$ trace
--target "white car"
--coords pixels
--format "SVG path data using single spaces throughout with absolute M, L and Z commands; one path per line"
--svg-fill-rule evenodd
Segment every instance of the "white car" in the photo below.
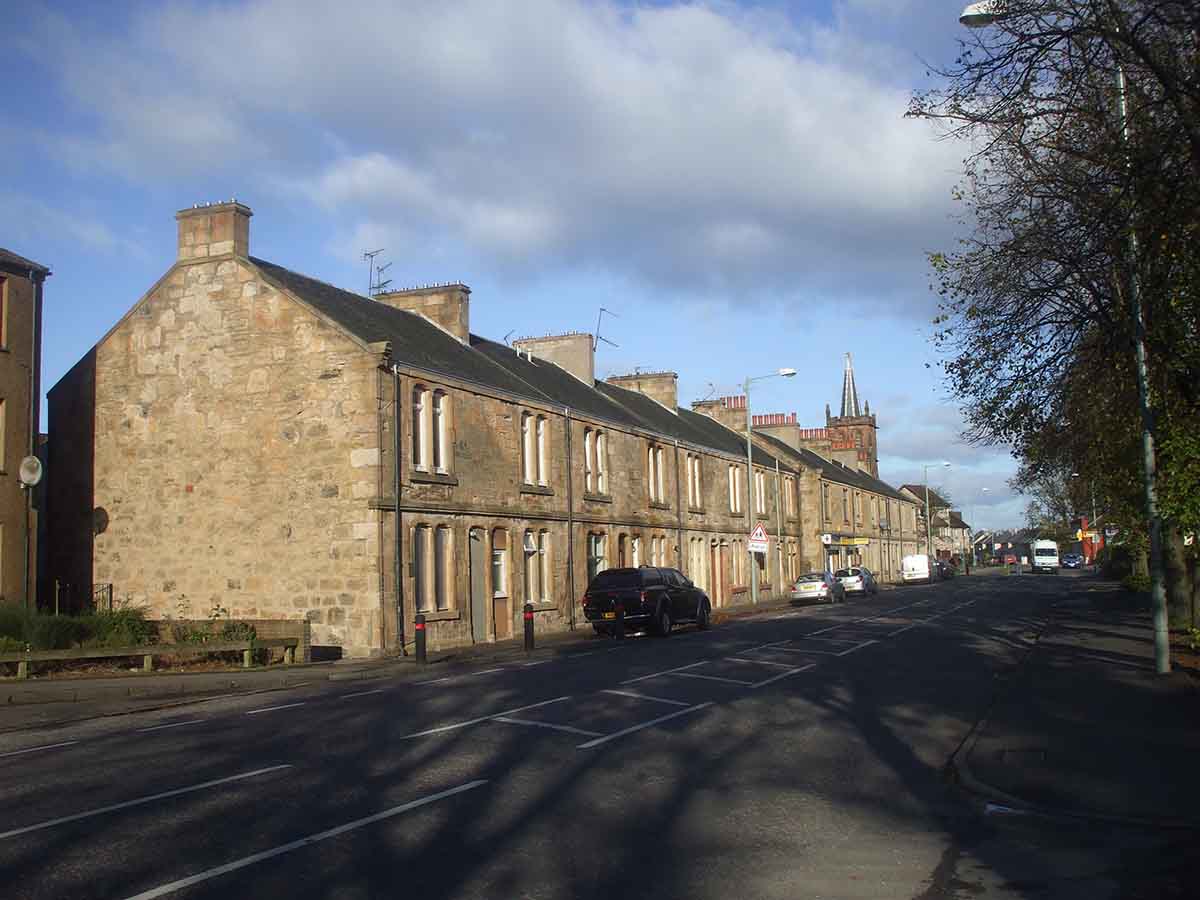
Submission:
M 809 573 L 802 575 L 793 583 L 790 593 L 790 597 L 792 601 L 812 599 L 838 602 L 845 599 L 845 590 L 839 580 L 827 571 Z
M 865 567 L 857 566 L 838 570 L 833 574 L 841 583 L 846 593 L 852 593 L 857 592 L 874 594 L 878 592 L 878 584 L 873 574 Z

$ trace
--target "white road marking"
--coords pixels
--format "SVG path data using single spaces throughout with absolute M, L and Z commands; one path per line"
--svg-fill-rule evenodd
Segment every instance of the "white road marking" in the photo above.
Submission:
M 368 690 L 342 695 L 341 699 L 346 699 L 363 696 L 383 693 L 385 689 L 382 688 L 378 689 Z
M 683 707 L 687 707 L 692 705 L 686 702 L 676 700 L 641 694 L 636 692 L 611 689 L 602 689 L 600 692 L 637 699 L 668 704 Z
M 806 671 L 816 666 L 816 663 L 810 663 L 808 665 L 790 670 L 771 677 L 751 685 L 752 688 L 756 689 L 790 676 L 796 674 Z
M 186 721 L 178 722 L 136 729 L 138 733 L 151 732 L 159 730 L 169 729 L 197 724 L 207 721 L 208 720 L 190 720 Z
M 848 655 L 855 652 L 860 649 L 873 644 L 878 643 L 878 641 L 871 639 L 863 642 L 855 646 L 841 652 L 836 655 L 840 657 Z
M 714 676 L 704 675 L 688 672 L 676 672 L 671 674 L 678 677 L 690 678 L 746 686 L 750 686 L 752 682 L 741 680 Z
M 726 657 L 726 661 L 741 663 L 762 665 L 772 667 L 791 669 L 790 665 L 770 661 L 746 659 L 735 657 Z
M 713 705 L 711 702 L 705 702 L 630 727 L 606 736 L 600 737 L 586 743 L 578 745 L 577 749 L 590 749 L 608 742 L 669 720 L 695 712 Z
M 79 743 L 77 740 L 73 740 L 49 745 L 44 745 L 6 752 L 0 754 L 0 758 L 13 756 L 36 752 L 42 750 L 46 750 L 69 746 Z
M 530 667 L 542 665 L 547 663 L 552 660 L 541 660 L 539 661 L 535 661 L 523 663 L 521 667 Z
M 449 731 L 486 721 L 502 716 L 508 716 L 515 713 L 564 701 L 570 699 L 569 694 L 557 698 L 471 719 L 466 721 L 437 727 L 403 736 L 398 739 L 402 740 L 430 735 Z
M 453 680 L 453 675 L 440 678 L 418 682 L 413 686 L 417 686 L 440 683 Z
M 782 652 L 789 652 L 805 654 L 824 655 L 836 656 L 840 655 L 840 651 L 814 649 L 810 648 L 782 646 L 777 646 L 772 649 Z
M 910 624 L 888 634 L 887 637 L 894 637 L 920 625 L 924 624 L 924 621 L 918 621 Z
M 187 887 L 254 864 L 325 840 L 455 795 L 469 791 L 487 784 L 487 780 L 477 780 L 341 825 L 259 853 L 253 854 L 231 862 L 132 896 L 126 900 L 149 900 L 170 894 Z
M 276 706 L 247 711 L 244 715 L 254 715 L 267 712 L 293 708 L 305 705 L 305 701 Z
M 469 674 L 475 676 L 483 675 L 505 671 L 503 668 L 494 668 L 475 672 Z
M 198 784 L 142 797 L 132 800 L 46 821 L 33 825 L 7 831 L 0 834 L 0 840 L 70 822 L 92 817 L 122 809 L 146 804 L 154 801 L 197 791 L 222 784 L 246 779 L 292 767 L 292 764 L 280 764 Z
M 601 736 L 601 733 L 570 726 L 533 720 L 521 719 L 504 716 L 493 717 L 492 721 L 496 721 L 511 724 L 532 726 L 571 733 L 584 736 L 595 737 Z
M 707 664 L 709 660 L 702 660 L 690 664 L 672 669 L 654 673 L 622 681 L 621 684 L 631 684 L 650 679 L 696 667 L 702 665 Z

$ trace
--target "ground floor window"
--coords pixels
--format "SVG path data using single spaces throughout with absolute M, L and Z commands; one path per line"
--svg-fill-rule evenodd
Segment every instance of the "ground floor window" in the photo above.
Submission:
M 491 568 L 493 597 L 507 597 L 507 532 L 503 529 L 493 529 L 492 538 L 492 549 Z
M 589 533 L 587 537 L 587 570 L 589 583 L 598 573 L 608 568 L 606 553 L 606 535 L 602 533 Z

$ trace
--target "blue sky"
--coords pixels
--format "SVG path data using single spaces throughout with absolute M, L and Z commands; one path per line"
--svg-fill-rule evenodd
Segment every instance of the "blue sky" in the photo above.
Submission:
M 932 477 L 983 528 L 1019 524 L 1023 503 L 1005 485 L 1015 466 L 1004 449 L 966 446 L 958 437 L 962 419 L 943 392 L 928 337 L 935 309 L 924 253 L 952 248 L 958 231 L 951 194 L 965 149 L 902 117 L 911 90 L 926 83 L 925 60 L 946 61 L 956 53 L 958 3 L 938 0 L 834 0 L 822 3 L 624 3 L 541 0 L 417 4 L 370 0 L 229 0 L 219 3 L 20 3 L 0 9 L 0 29 L 15 39 L 0 61 L 0 83 L 9 86 L 0 120 L 0 244 L 53 268 L 46 301 L 43 381 L 48 388 L 156 281 L 174 258 L 176 209 L 233 196 L 252 207 L 251 253 L 360 292 L 368 279 L 362 251 L 381 247 L 395 286 L 461 279 L 472 287 L 472 330 L 492 338 L 594 328 L 599 306 L 618 314 L 604 320 L 597 375 L 664 368 L 679 372 L 681 402 L 737 391 L 744 377 L 791 365 L 800 375 L 756 384 L 754 412 L 793 412 L 814 427 L 840 398 L 842 353 L 852 352 L 859 390 L 880 418 L 881 475 L 892 484 L 921 481 L 921 463 L 953 463 Z

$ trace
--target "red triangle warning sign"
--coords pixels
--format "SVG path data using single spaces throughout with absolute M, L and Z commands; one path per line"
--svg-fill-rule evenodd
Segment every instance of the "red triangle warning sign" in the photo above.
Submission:
M 762 523 L 757 523 L 750 536 L 750 541 L 763 542 L 768 541 L 768 536 Z

